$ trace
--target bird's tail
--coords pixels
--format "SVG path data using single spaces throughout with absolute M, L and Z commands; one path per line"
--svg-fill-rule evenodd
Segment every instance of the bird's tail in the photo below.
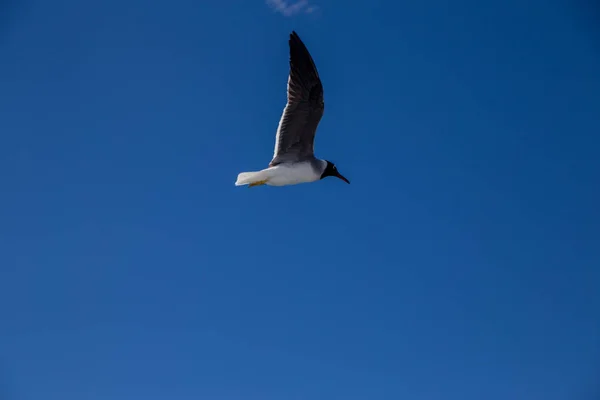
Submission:
M 265 169 L 260 171 L 252 172 L 243 172 L 239 174 L 235 183 L 236 186 L 247 185 L 254 186 L 258 185 L 265 184 L 269 177 Z

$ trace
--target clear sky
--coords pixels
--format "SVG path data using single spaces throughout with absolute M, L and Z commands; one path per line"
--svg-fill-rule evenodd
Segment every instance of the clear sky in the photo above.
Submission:
M 0 21 L 0 398 L 12 400 L 181 400 L 390 399 L 423 400 L 590 399 L 599 394 L 600 354 L 600 41 L 598 9 L 566 0 L 444 1 L 314 0 L 298 5 L 259 0 L 159 1 L 3 0 Z M 353 184 L 330 178 L 319 182 L 283 188 L 233 186 L 238 172 L 263 169 L 272 157 L 275 131 L 284 106 L 288 64 L 288 34 L 295 29 L 311 51 L 323 80 L 326 108 L 316 139 L 316 156 L 334 161 Z

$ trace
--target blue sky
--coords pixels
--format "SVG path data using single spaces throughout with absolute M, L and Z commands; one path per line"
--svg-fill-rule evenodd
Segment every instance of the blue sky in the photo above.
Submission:
M 261 0 L 84 2 L 75 0 L 13 0 L 0 3 L 0 398 L 14 400 L 147 399 L 151 400 L 420 399 L 585 399 L 597 395 L 600 370 L 600 186 L 600 36 L 595 24 L 600 12 L 587 4 L 553 0 L 486 2 L 472 0 L 417 2 L 313 0 L 300 4 Z M 314 57 L 324 84 L 326 110 L 316 137 L 316 155 L 334 161 L 352 185 L 331 178 L 315 183 L 282 188 L 233 186 L 238 173 L 263 168 L 272 157 L 275 132 L 285 101 L 289 33 L 295 28 Z

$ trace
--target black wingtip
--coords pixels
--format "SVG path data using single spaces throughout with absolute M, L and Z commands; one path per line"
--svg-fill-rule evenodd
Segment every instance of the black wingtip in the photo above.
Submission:
M 308 54 L 309 58 L 311 58 L 311 62 L 312 61 L 312 57 L 310 57 L 310 54 L 306 46 L 299 36 L 295 31 L 292 31 L 289 38 L 289 43 L 290 49 L 300 49 L 301 52 Z
M 292 31 L 290 35 L 290 42 L 297 41 L 295 42 L 303 43 L 300 37 L 299 36 L 296 31 Z
M 298 74 L 305 77 L 305 79 L 310 79 L 316 83 L 319 81 L 319 74 L 313 59 L 306 46 L 300 38 L 296 31 L 292 30 L 289 40 L 290 54 L 290 68 Z

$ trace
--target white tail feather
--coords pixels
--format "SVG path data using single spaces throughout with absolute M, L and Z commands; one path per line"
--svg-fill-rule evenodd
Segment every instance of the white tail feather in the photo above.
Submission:
M 260 171 L 252 172 L 243 172 L 239 174 L 235 183 L 236 186 L 246 185 L 268 179 L 268 175 L 264 169 Z

